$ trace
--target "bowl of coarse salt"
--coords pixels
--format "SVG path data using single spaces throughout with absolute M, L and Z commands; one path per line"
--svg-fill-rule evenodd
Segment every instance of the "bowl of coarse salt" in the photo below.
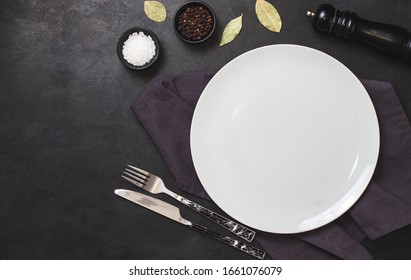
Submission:
M 117 53 L 121 62 L 128 68 L 135 70 L 140 70 L 145 69 L 152 65 L 157 59 L 159 55 L 160 48 L 160 44 L 158 39 L 154 32 L 146 28 L 142 27 L 132 27 L 124 32 L 119 39 L 117 45 Z

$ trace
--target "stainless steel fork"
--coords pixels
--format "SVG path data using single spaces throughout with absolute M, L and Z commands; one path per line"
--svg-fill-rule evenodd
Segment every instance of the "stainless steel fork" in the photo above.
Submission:
M 155 194 L 164 193 L 170 196 L 194 210 L 208 218 L 223 227 L 240 237 L 250 242 L 252 241 L 256 233 L 252 230 L 242 225 L 208 209 L 184 197 L 173 192 L 167 188 L 161 178 L 151 173 L 136 167 L 128 165 L 122 177 L 133 184 L 151 193 Z

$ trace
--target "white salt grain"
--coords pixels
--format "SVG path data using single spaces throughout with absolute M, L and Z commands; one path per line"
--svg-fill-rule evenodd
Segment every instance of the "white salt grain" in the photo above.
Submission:
M 142 66 L 147 63 L 153 58 L 155 54 L 156 48 L 155 44 L 150 35 L 146 35 L 142 32 L 135 32 L 130 34 L 128 38 L 124 43 L 122 51 L 124 59 L 129 63 L 135 66 Z

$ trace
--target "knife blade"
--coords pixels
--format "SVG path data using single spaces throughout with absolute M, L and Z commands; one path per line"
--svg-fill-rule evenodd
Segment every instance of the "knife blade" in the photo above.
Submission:
M 192 222 L 186 219 L 181 216 L 179 208 L 173 205 L 161 200 L 142 194 L 138 192 L 124 189 L 115 189 L 115 194 L 121 197 L 159 214 L 180 223 L 204 234 L 239 250 L 250 255 L 259 259 L 264 259 L 266 252 L 258 248 L 252 246 L 241 241 L 235 239 L 229 236 L 223 235 L 217 232 L 207 228 L 203 226 Z

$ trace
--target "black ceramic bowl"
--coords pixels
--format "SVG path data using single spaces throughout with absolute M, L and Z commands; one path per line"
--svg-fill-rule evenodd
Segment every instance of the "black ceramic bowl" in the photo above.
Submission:
M 216 26 L 216 17 L 214 12 L 211 7 L 207 4 L 201 1 L 190 1 L 181 5 L 176 11 L 174 15 L 173 24 L 174 29 L 179 38 L 188 43 L 197 44 L 205 41 L 212 36 Z M 206 15 L 210 15 L 212 21 L 210 25 L 210 28 L 206 31 L 201 32 L 198 36 L 194 36 L 190 38 L 184 30 L 184 27 L 187 27 L 188 23 L 181 24 L 180 17 L 182 17 L 184 12 L 186 12 L 188 8 L 192 9 L 201 8 L 205 11 Z M 204 26 L 204 23 L 194 22 L 194 29 L 201 29 L 201 26 Z
M 117 53 L 120 60 L 127 68 L 135 70 L 140 70 L 145 69 L 152 65 L 157 59 L 159 55 L 160 48 L 160 44 L 158 39 L 155 33 L 148 29 L 143 27 L 132 27 L 124 32 L 119 39 L 117 43 Z M 123 48 L 124 44 L 128 39 L 131 34 L 135 33 L 136 32 L 142 32 L 146 35 L 150 36 L 154 42 L 155 46 L 155 53 L 153 57 L 148 62 L 143 65 L 139 66 L 134 65 L 128 62 L 124 57 L 123 52 Z

